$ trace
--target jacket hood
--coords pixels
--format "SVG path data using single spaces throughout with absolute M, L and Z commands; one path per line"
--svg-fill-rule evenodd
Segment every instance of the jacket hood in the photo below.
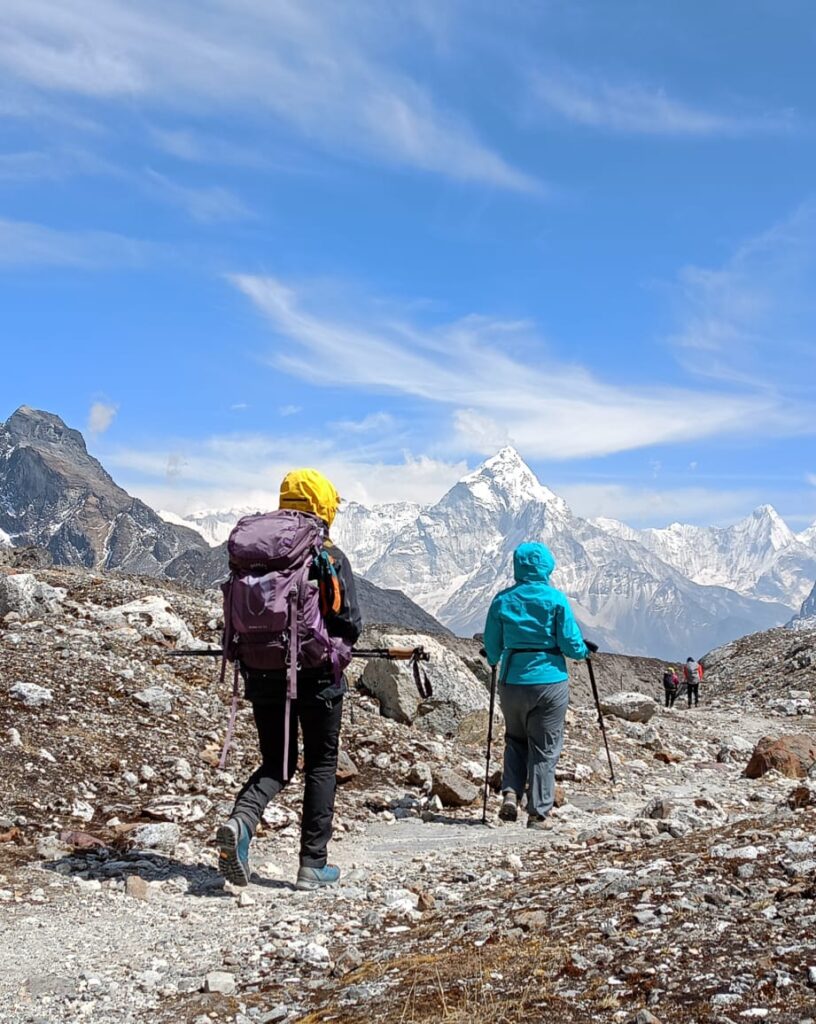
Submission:
M 316 515 L 330 527 L 335 517 L 340 501 L 339 496 L 334 486 L 322 473 L 310 468 L 304 468 L 291 471 L 281 483 L 279 508 L 284 509 L 291 509 Z
M 520 545 L 514 552 L 514 577 L 517 582 L 538 581 L 548 583 L 550 576 L 556 565 L 554 557 L 548 547 L 542 543 L 534 542 Z

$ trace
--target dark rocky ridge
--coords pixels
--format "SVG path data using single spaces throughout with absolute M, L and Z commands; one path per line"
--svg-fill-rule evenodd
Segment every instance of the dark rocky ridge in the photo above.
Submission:
M 119 487 L 96 459 L 89 455 L 82 434 L 68 427 L 58 416 L 22 406 L 0 427 L 0 529 L 10 536 L 14 547 L 35 546 L 46 548 L 55 563 L 157 575 L 184 550 L 207 546 L 193 530 L 165 523 L 152 509 Z

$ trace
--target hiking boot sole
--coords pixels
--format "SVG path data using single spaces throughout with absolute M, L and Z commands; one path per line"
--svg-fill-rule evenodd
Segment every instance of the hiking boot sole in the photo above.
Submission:
M 219 827 L 216 837 L 218 849 L 218 865 L 219 873 L 228 881 L 237 886 L 248 886 L 250 879 L 250 870 L 243 865 L 238 855 L 238 838 L 230 827 L 226 825 Z
M 500 820 L 507 822 L 515 822 L 518 818 L 518 808 L 517 804 L 512 804 L 508 803 L 501 806 L 499 813 Z
M 306 880 L 300 879 L 296 881 L 295 886 L 297 890 L 304 891 L 312 891 L 337 885 L 339 883 L 339 879 L 332 881 L 323 882 L 314 880 Z

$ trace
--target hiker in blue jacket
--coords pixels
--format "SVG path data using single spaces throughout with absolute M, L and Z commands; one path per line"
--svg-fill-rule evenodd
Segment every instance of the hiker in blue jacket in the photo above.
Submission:
M 544 829 L 554 802 L 556 765 L 562 749 L 569 690 L 565 656 L 582 661 L 590 655 L 565 595 L 548 583 L 556 561 L 547 546 L 541 543 L 524 543 L 514 551 L 514 585 L 496 595 L 491 604 L 484 631 L 484 647 L 491 667 L 501 662 L 499 694 L 506 727 L 505 750 L 502 783 L 503 802 L 498 816 L 504 821 L 516 821 L 520 797 L 527 790 L 528 828 Z

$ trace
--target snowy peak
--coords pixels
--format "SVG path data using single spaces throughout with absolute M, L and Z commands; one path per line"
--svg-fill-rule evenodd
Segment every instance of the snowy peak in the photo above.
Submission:
M 796 541 L 796 537 L 774 507 L 768 504 L 764 504 L 757 507 L 748 518 L 735 525 L 734 530 L 748 535 L 757 540 L 763 541 L 776 551 L 788 546 Z
M 566 502 L 542 484 L 514 447 L 506 446 L 495 455 L 485 461 L 471 473 L 464 476 L 450 493 L 464 487 L 486 505 L 500 505 L 514 510 L 532 501 L 560 507 L 565 513 L 567 509 Z

